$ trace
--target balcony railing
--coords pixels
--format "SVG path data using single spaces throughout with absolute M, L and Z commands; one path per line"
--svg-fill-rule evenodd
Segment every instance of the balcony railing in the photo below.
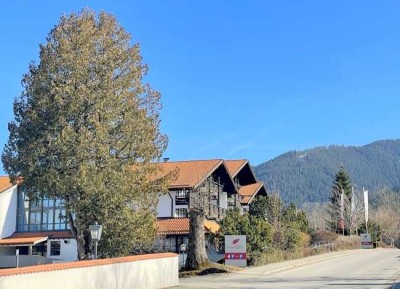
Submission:
M 176 196 L 175 200 L 175 204 L 178 205 L 188 205 L 189 203 L 189 197 L 185 198 L 177 198 Z
M 178 191 L 175 196 L 175 204 L 178 205 L 188 205 L 189 203 L 189 192 L 187 191 Z

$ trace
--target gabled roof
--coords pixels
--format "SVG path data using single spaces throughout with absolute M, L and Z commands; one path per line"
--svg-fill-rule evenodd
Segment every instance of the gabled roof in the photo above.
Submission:
M 163 219 L 157 219 L 158 235 L 185 235 L 189 234 L 189 218 L 167 218 Z M 218 223 L 208 220 L 204 220 L 204 228 L 209 232 L 214 233 L 214 234 L 218 232 L 220 227 Z
M 10 178 L 7 176 L 0 176 L 0 193 L 1 193 L 10 188 L 14 186 L 11 182 Z
M 220 159 L 215 159 L 213 160 L 196 160 L 190 161 L 164 162 L 158 163 L 161 167 L 161 174 L 165 176 L 166 175 L 177 171 L 176 177 L 170 181 L 169 188 L 196 188 L 224 162 Z
M 239 194 L 243 197 L 241 201 L 242 204 L 249 204 L 252 200 L 258 193 L 261 189 L 264 189 L 265 192 L 265 190 L 264 186 L 262 182 L 256 182 L 256 183 L 240 187 L 239 192 Z
M 241 159 L 243 160 L 225 160 L 225 164 L 227 168 L 229 173 L 232 177 L 232 178 L 236 176 L 240 171 L 248 162 L 246 159 Z

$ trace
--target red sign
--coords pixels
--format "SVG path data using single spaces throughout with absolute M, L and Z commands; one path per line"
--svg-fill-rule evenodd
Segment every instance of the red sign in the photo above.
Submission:
M 237 244 L 238 243 L 240 239 L 234 239 L 232 242 L 232 244 Z
M 245 260 L 247 258 L 246 253 L 225 253 L 225 260 Z

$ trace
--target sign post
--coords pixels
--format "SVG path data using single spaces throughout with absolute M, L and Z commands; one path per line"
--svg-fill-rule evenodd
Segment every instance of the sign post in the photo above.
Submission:
M 372 249 L 373 247 L 373 243 L 371 239 L 371 234 L 360 234 L 361 240 L 361 249 Z
M 246 235 L 226 235 L 225 238 L 225 264 L 228 265 L 240 267 L 246 267 L 247 265 L 246 242 Z

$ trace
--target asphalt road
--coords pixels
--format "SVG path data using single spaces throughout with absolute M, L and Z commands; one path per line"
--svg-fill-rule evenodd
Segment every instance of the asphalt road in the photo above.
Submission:
M 238 273 L 220 274 L 193 277 L 180 280 L 180 286 L 174 288 L 247 288 L 353 288 L 366 288 L 370 289 L 381 288 L 400 288 L 400 280 L 396 281 L 400 276 L 400 250 L 396 249 L 375 249 L 371 250 L 358 250 L 336 253 L 326 254 L 309 258 L 302 259 L 246 269 Z

